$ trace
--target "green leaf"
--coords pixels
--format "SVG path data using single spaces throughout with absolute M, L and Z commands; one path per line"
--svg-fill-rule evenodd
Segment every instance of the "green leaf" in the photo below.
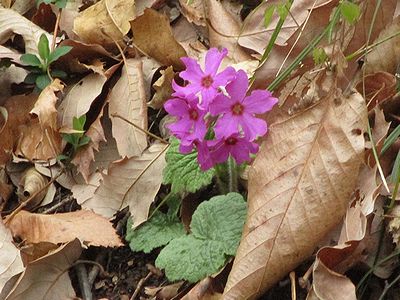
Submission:
M 313 58 L 315 65 L 319 65 L 323 63 L 327 60 L 327 55 L 324 49 L 320 47 L 316 47 L 318 48 L 314 48 L 312 55 L 313 55 Z
M 42 90 L 48 86 L 51 82 L 51 81 L 47 74 L 43 74 L 36 77 L 35 83 L 38 88 Z
M 37 67 L 41 67 L 42 63 L 38 57 L 36 55 L 28 53 L 29 54 L 25 54 L 21 55 L 20 60 L 25 64 L 31 66 Z
M 340 6 L 340 11 L 343 17 L 351 24 L 355 23 L 358 19 L 360 15 L 360 7 L 356 4 L 348 1 L 344 1 Z
M 55 3 L 56 6 L 61 9 L 66 7 L 67 3 L 67 0 L 56 0 Z
M 51 73 L 52 77 L 62 78 L 66 78 L 67 77 L 67 73 L 61 70 L 55 69 L 56 70 L 51 70 Z
M 79 143 L 77 146 L 78 146 L 78 148 L 83 146 L 87 144 L 91 141 L 90 137 L 86 136 L 84 136 L 80 138 Z
M 127 223 L 127 233 L 125 238 L 129 243 L 130 248 L 134 251 L 141 251 L 148 253 L 154 249 L 168 244 L 173 239 L 185 235 L 185 231 L 183 225 L 176 215 L 173 216 L 156 211 L 152 218 L 138 228 L 134 229 L 132 227 L 132 219 L 130 218 Z
M 215 173 L 214 168 L 204 171 L 200 169 L 197 159 L 197 152 L 193 152 L 188 154 L 181 154 L 179 151 L 179 141 L 175 138 L 170 138 L 171 145 L 167 151 L 166 156 L 167 165 L 164 170 L 163 177 L 164 184 L 171 184 L 171 191 L 176 194 L 186 192 L 194 193 L 203 187 L 210 184 Z
M 68 134 L 62 134 L 63 139 L 68 143 L 74 146 L 75 148 L 79 141 L 79 136 L 75 136 L 77 135 L 72 133 Z
M 282 18 L 282 20 L 286 19 L 287 15 L 288 15 L 289 11 L 290 4 L 287 2 L 283 4 L 281 4 L 276 6 L 276 9 L 281 20 Z
M 264 26 L 266 29 L 269 25 L 271 21 L 273 14 L 275 10 L 275 5 L 270 5 L 272 6 L 267 7 L 264 14 Z
M 234 256 L 240 241 L 242 230 L 246 217 L 246 204 L 242 196 L 236 193 L 230 193 L 226 195 L 214 197 L 207 201 L 201 203 L 193 215 L 191 225 L 191 234 L 174 239 L 161 251 L 156 261 L 156 266 L 164 269 L 168 279 L 172 281 L 183 279 L 193 282 L 197 281 L 220 270 L 226 262 L 228 256 Z
M 391 146 L 397 139 L 400 135 L 400 125 L 398 125 L 390 134 L 385 140 L 380 155 L 383 155 Z
M 73 129 L 76 130 L 82 131 L 84 130 L 84 126 L 86 122 L 86 116 L 85 114 L 77 118 L 78 117 L 73 117 Z
M 40 37 L 40 39 L 38 45 L 38 49 L 40 57 L 46 62 L 49 57 L 50 51 L 48 37 L 44 34 L 43 33 Z
M 24 80 L 25 83 L 30 84 L 35 84 L 36 80 L 39 75 L 35 73 L 28 73 Z
M 54 51 L 50 53 L 48 61 L 48 64 L 50 64 L 55 61 L 59 59 L 61 57 L 65 55 L 71 51 L 72 47 L 70 46 L 61 46 L 54 49 Z

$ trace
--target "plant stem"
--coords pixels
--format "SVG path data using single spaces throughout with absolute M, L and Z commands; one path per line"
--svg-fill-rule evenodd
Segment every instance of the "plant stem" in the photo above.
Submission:
M 236 163 L 232 157 L 230 156 L 228 159 L 227 163 L 228 175 L 228 191 L 231 192 L 237 192 L 238 190 L 238 176 L 237 167 Z

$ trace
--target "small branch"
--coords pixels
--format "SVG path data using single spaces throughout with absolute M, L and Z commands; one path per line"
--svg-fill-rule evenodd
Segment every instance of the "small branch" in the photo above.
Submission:
M 312 264 L 303 276 L 299 278 L 299 284 L 301 288 L 305 289 L 307 288 L 309 283 L 309 279 L 311 275 L 313 270 L 313 265 L 315 264 Z
M 94 264 L 88 275 L 88 281 L 90 286 L 94 286 L 93 285 L 100 271 L 104 272 L 104 270 L 100 262 L 105 260 L 107 253 L 105 250 L 106 249 L 102 249 L 100 253 L 99 252 L 96 258 L 96 260 L 97 264 Z
M 67 196 L 67 197 L 63 199 L 59 202 L 57 203 L 53 206 L 47 209 L 42 211 L 41 213 L 44 214 L 50 214 L 54 212 L 59 208 L 68 203 L 74 200 L 74 198 L 70 195 Z
M 61 16 L 61 12 L 62 10 L 60 7 L 57 14 L 57 17 L 53 34 L 53 39 L 51 47 L 51 52 L 54 51 L 56 42 L 56 40 L 58 33 L 58 29 L 60 21 Z
M 88 280 L 88 276 L 87 271 L 84 265 L 80 263 L 75 266 L 76 273 L 78 278 L 80 288 L 83 300 L 92 300 L 93 298 L 91 290 L 91 287 Z
M 296 296 L 296 276 L 295 272 L 291 271 L 289 275 L 291 283 L 291 294 L 292 300 L 296 300 L 297 299 Z
M 134 292 L 134 293 L 130 299 L 131 300 L 137 299 L 136 298 L 139 294 L 142 288 L 145 283 L 153 274 L 154 273 L 150 272 L 146 275 L 146 277 L 141 279 L 138 284 Z

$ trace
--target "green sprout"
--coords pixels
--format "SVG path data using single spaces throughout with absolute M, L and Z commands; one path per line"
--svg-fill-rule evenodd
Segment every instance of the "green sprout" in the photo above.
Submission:
M 53 4 L 59 8 L 60 9 L 65 8 L 68 0 L 36 0 L 36 4 L 38 7 L 41 3 L 48 4 Z
M 82 116 L 78 118 L 76 117 L 73 118 L 73 131 L 72 133 L 62 134 L 63 138 L 66 142 L 72 146 L 72 152 L 67 155 L 61 155 L 57 158 L 60 160 L 66 160 L 72 158 L 78 150 L 82 147 L 86 145 L 90 142 L 90 137 L 86 136 L 85 133 L 84 127 L 86 122 L 86 115 L 82 115 Z
M 21 55 L 21 61 L 29 66 L 30 73 L 25 77 L 25 82 L 29 84 L 35 84 L 39 90 L 43 90 L 45 87 L 51 83 L 53 77 L 64 78 L 68 75 L 60 70 L 51 70 L 50 65 L 61 57 L 67 54 L 73 47 L 67 46 L 56 47 L 53 51 L 50 51 L 49 42 L 46 35 L 42 34 L 39 41 L 38 46 L 39 57 L 34 54 L 29 53 Z

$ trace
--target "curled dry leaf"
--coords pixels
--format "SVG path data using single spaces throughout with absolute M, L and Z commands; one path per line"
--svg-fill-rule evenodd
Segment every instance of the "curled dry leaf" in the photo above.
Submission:
M 332 85 L 329 94 L 301 113 L 277 119 L 270 127 L 270 131 L 249 173 L 249 210 L 241 241 L 233 267 L 224 292 L 225 299 L 254 299 L 274 284 L 311 254 L 320 240 L 339 223 L 346 211 L 348 202 L 356 183 L 359 169 L 363 159 L 364 143 L 363 133 L 367 123 L 367 115 L 365 101 L 358 92 L 346 97 Z
M 29 202 L 26 207 L 29 208 L 33 208 L 40 204 L 46 195 L 47 191 L 46 185 L 48 182 L 47 178 L 37 171 L 35 167 L 32 167 L 27 169 L 24 173 L 18 186 L 18 192 L 20 200 L 23 202 L 30 198 L 31 196 L 35 196 Z
M 180 5 L 182 13 L 188 21 L 197 25 L 201 26 L 205 26 L 207 25 L 204 14 L 204 2 L 205 1 L 199 0 L 190 1 L 190 3 L 186 0 L 179 0 Z
M 164 103 L 170 98 L 173 91 L 172 88 L 172 81 L 174 78 L 175 73 L 174 72 L 172 67 L 168 67 L 167 69 L 160 71 L 161 72 L 161 76 L 153 85 L 153 87 L 156 91 L 151 101 L 149 103 L 148 101 L 148 106 L 154 109 L 160 109 L 162 108 Z
M 112 44 L 115 42 L 120 41 L 128 32 L 130 28 L 129 21 L 135 17 L 134 4 L 134 0 L 125 0 L 121 1 L 117 0 L 101 0 L 80 13 L 74 20 L 74 32 L 85 42 L 103 45 Z
M 0 251 L 1 255 L 0 262 L 0 293 L 8 280 L 12 278 L 15 275 L 20 273 L 24 271 L 24 267 L 21 256 L 20 252 L 13 242 L 12 236 L 9 230 L 4 225 L 2 221 L 0 221 Z
M 103 175 L 102 181 L 100 185 L 96 190 L 93 197 L 82 204 L 83 207 L 91 209 L 100 214 L 107 217 L 111 217 L 116 211 L 129 205 L 130 210 L 134 221 L 133 226 L 137 226 L 146 221 L 148 216 L 149 209 L 158 191 L 162 181 L 162 171 L 166 165 L 165 158 L 165 152 L 167 145 L 157 142 L 145 150 L 140 157 L 133 157 L 129 159 L 125 159 L 112 163 L 108 170 L 108 173 Z
M 51 45 L 53 37 L 45 31 L 38 26 L 27 19 L 12 9 L 0 8 L 0 44 L 4 44 L 7 40 L 17 34 L 22 36 L 24 40 L 26 53 L 38 54 L 38 49 L 37 44 L 42 34 L 46 35 Z
M 216 279 L 212 277 L 206 277 L 195 285 L 182 299 L 183 300 L 195 300 L 199 299 L 206 300 L 217 300 L 221 299 L 222 294 L 221 294 L 215 290 L 218 290 L 216 282 L 215 283 Z
M 71 242 L 76 238 L 80 240 L 82 244 L 92 246 L 117 247 L 122 245 L 121 240 L 110 222 L 105 218 L 90 211 L 84 210 L 67 213 L 60 213 L 51 215 L 31 213 L 26 211 L 21 211 L 12 218 L 8 226 L 14 236 L 18 236 L 28 243 L 34 243 L 47 242 L 55 244 Z
M 136 47 L 137 47 L 147 55 L 155 59 L 162 64 L 166 66 L 172 65 L 176 70 L 181 70 L 185 67 L 179 58 L 186 56 L 186 52 L 182 46 L 175 40 L 170 26 L 168 17 L 152 9 L 146 9 L 143 15 L 138 17 L 134 20 L 131 23 L 133 34 L 133 41 Z
M 8 294 L 7 299 L 10 300 L 37 299 L 45 300 L 64 299 L 74 299 L 76 295 L 68 274 L 68 271 L 75 261 L 80 257 L 82 250 L 79 241 L 75 240 L 59 248 L 53 252 L 28 264 L 25 271 L 18 280 L 12 291 Z
M 251 56 L 246 53 L 237 43 L 237 39 L 240 33 L 240 27 L 235 19 L 224 7 L 220 1 L 214 0 L 206 0 L 206 9 L 210 24 L 209 27 L 209 32 L 210 46 L 217 47 L 226 47 L 229 52 L 228 56 L 232 58 L 234 61 L 238 62 L 251 59 Z
M 142 129 L 147 130 L 147 110 L 142 65 L 141 59 L 127 59 L 122 69 L 121 77 L 115 85 L 108 96 L 109 108 L 109 115 L 112 122 L 112 134 L 116 141 L 119 154 L 123 157 L 128 157 L 139 156 L 147 146 L 147 138 L 146 134 L 120 118 L 114 116 L 114 114 L 122 117 L 133 123 Z

